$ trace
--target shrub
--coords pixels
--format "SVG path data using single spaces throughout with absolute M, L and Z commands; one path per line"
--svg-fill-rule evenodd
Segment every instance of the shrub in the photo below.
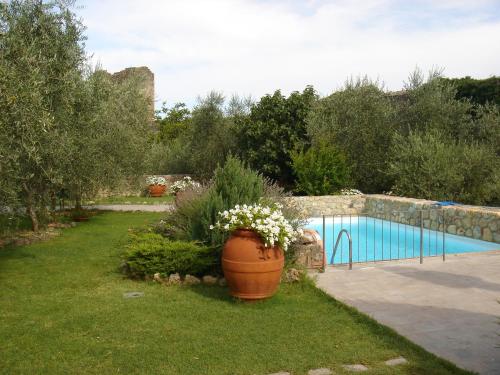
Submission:
M 238 159 L 229 156 L 224 166 L 216 169 L 210 185 L 206 191 L 199 195 L 194 195 L 180 203 L 177 210 L 168 221 L 178 228 L 177 235 L 183 239 L 190 240 L 203 241 L 214 246 L 221 246 L 224 241 L 224 235 L 210 230 L 210 225 L 216 224 L 218 212 L 232 208 L 237 204 L 250 204 L 257 203 L 263 194 L 264 180 L 262 176 L 248 168 Z
M 435 131 L 434 131 L 423 134 L 419 133 L 412 133 L 407 137 L 396 135 L 388 172 L 395 181 L 394 191 L 399 194 L 419 198 L 441 200 L 456 200 L 463 203 L 478 204 L 492 203 L 498 201 L 500 189 L 499 176 L 500 162 L 493 149 L 485 145 L 457 142 Z
M 348 185 L 349 177 L 349 172 L 344 155 L 335 148 L 324 143 L 314 146 L 305 152 L 300 152 L 292 154 L 293 166 L 297 179 L 296 188 L 297 191 L 309 195 L 327 195 L 337 192 Z
M 215 225 L 218 219 L 218 213 L 230 209 L 238 204 L 252 204 L 259 203 L 270 206 L 274 203 L 279 203 L 283 205 L 282 211 L 285 217 L 296 230 L 301 224 L 301 210 L 293 204 L 292 200 L 286 200 L 287 196 L 280 187 L 265 178 L 256 172 L 248 168 L 237 158 L 229 157 L 224 167 L 218 167 L 210 184 L 204 191 L 193 191 L 178 202 L 177 210 L 171 213 L 154 230 L 175 240 L 194 241 L 203 242 L 217 250 L 215 257 L 219 260 L 219 254 L 227 234 L 211 230 L 210 226 Z M 291 251 L 286 252 L 289 256 L 293 256 L 293 246 Z
M 159 273 L 165 276 L 173 273 L 197 275 L 202 275 L 210 271 L 216 262 L 216 258 L 212 249 L 194 242 L 176 241 L 171 241 L 159 234 L 147 232 L 145 233 L 135 233 L 131 235 L 131 241 L 127 248 L 124 259 L 126 272 L 131 276 L 141 278 Z

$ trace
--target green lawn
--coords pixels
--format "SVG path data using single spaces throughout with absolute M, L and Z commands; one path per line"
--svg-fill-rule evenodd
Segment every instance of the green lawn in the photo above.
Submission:
M 283 370 L 304 375 L 310 368 L 331 367 L 338 374 L 344 373 L 341 364 L 363 363 L 372 369 L 366 374 L 467 374 L 452 365 L 439 359 L 364 316 L 342 305 L 308 284 L 283 286 L 275 297 L 265 302 L 246 304 L 229 298 L 226 289 L 218 287 L 169 287 L 124 279 L 117 271 L 128 228 L 159 219 L 160 213 L 106 213 L 93 217 L 90 221 L 64 231 L 63 235 L 50 241 L 24 247 L 0 249 L 0 374 L 266 374 Z M 408 359 L 410 364 L 392 368 L 383 365 L 383 361 L 401 355 Z M 142 298 L 124 299 L 122 294 L 129 291 L 140 291 L 146 293 Z
M 169 204 L 174 202 L 174 195 L 165 195 L 162 197 L 155 197 L 129 196 L 114 196 L 103 198 L 96 199 L 92 201 L 88 202 L 88 204 L 149 204 Z

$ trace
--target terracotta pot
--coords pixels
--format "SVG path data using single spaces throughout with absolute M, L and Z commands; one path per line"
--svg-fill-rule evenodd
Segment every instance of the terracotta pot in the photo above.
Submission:
M 241 229 L 234 231 L 225 244 L 222 254 L 222 267 L 231 295 L 242 299 L 253 300 L 267 298 L 271 296 L 276 292 L 280 279 L 284 264 L 284 255 L 282 249 L 278 247 L 266 248 L 258 234 L 250 230 Z
M 149 192 L 151 197 L 162 197 L 166 190 L 166 186 L 162 185 L 149 185 Z
M 89 217 L 87 216 L 77 216 L 72 218 L 72 220 L 75 222 L 85 222 L 89 220 Z

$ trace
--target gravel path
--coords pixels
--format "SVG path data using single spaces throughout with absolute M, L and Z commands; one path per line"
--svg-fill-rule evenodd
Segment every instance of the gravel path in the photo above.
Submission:
M 123 204 L 111 204 L 109 205 L 93 205 L 85 206 L 85 208 L 90 209 L 102 210 L 109 211 L 133 211 L 154 212 L 164 212 L 173 210 L 174 206 L 171 204 L 145 205 Z

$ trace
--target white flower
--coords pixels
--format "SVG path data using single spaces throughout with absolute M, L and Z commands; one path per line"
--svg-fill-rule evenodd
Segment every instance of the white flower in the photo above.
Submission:
M 239 228 L 250 228 L 256 232 L 261 236 L 266 247 L 280 246 L 285 252 L 301 231 L 295 230 L 285 218 L 281 210 L 281 205 L 276 205 L 269 207 L 258 204 L 249 205 L 244 204 L 242 205 L 235 205 L 235 207 L 218 213 L 220 220 L 216 223 L 215 227 L 223 231 L 232 231 Z

